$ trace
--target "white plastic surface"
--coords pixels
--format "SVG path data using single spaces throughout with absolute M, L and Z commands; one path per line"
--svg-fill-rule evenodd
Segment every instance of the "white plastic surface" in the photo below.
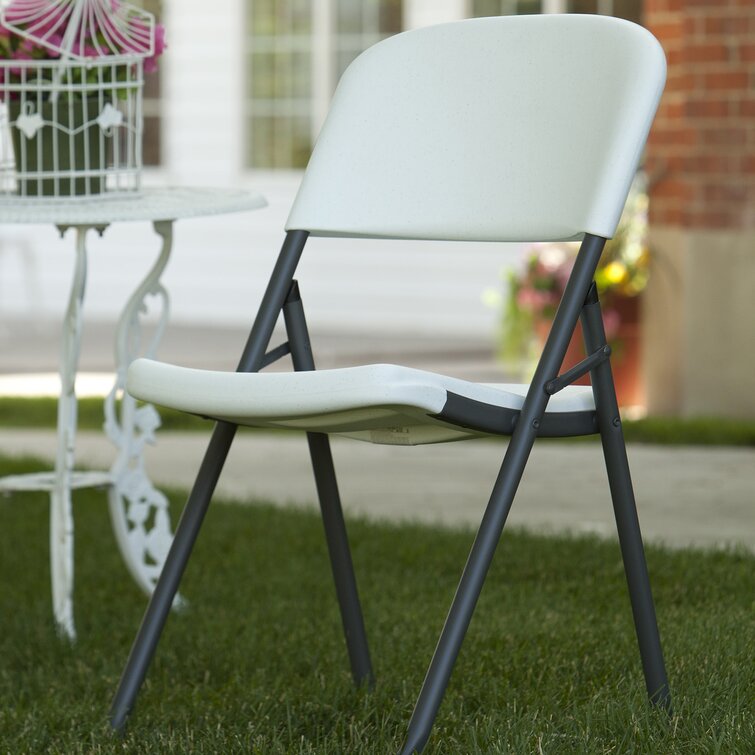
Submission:
M 137 359 L 128 367 L 127 390 L 135 398 L 188 412 L 251 426 L 287 428 L 340 434 L 377 443 L 411 445 L 461 439 L 484 434 L 445 423 L 431 416 L 442 411 L 450 392 L 488 404 L 517 410 L 521 408 L 529 386 L 525 384 L 478 384 L 420 370 L 387 364 L 370 365 L 339 369 L 284 373 L 236 373 L 185 368 L 146 359 Z M 547 413 L 595 410 L 591 387 L 571 386 L 550 399 Z
M 266 206 L 267 202 L 261 194 L 240 189 L 218 188 L 167 187 L 163 188 L 148 188 L 132 196 L 108 197 L 107 195 L 77 199 L 56 199 L 36 198 L 32 201 L 22 198 L 0 198 L 0 223 L 75 225 L 98 226 L 114 222 L 171 220 L 258 209 Z
M 629 22 L 599 15 L 544 15 L 475 19 L 406 32 L 382 41 L 359 56 L 343 75 L 285 228 L 307 230 L 314 234 L 459 240 L 540 241 L 574 238 L 586 232 L 605 237 L 613 236 L 665 82 L 665 58 L 659 43 L 647 30 Z

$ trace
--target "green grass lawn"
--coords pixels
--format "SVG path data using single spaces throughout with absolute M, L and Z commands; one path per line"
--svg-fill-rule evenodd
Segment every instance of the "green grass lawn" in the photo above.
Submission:
M 755 420 L 702 417 L 695 418 L 649 417 L 635 420 L 624 419 L 623 426 L 625 437 L 628 442 L 686 445 L 708 445 L 755 446 Z M 37 398 L 0 397 L 0 427 L 52 428 L 56 426 L 57 399 L 49 397 Z M 207 420 L 162 407 L 159 409 L 163 430 L 206 431 L 210 425 Z M 103 424 L 103 400 L 99 398 L 84 398 L 79 400 L 78 428 L 83 429 L 101 429 Z M 568 439 L 572 441 L 596 440 L 597 436 L 585 438 Z
M 0 500 L 0 753 L 391 753 L 397 751 L 471 541 L 472 533 L 415 526 L 378 525 L 359 520 L 348 523 L 377 678 L 374 693 L 352 687 L 319 518 L 310 513 L 255 504 L 248 507 L 218 504 L 211 508 L 181 589 L 191 605 L 170 620 L 124 740 L 113 738 L 106 725 L 107 710 L 146 602 L 129 578 L 114 545 L 102 491 L 76 493 L 76 618 L 80 641 L 73 647 L 56 638 L 50 613 L 47 536 L 48 504 L 45 494 L 20 494 Z M 503 537 L 426 753 L 754 753 L 755 749 L 755 591 L 755 556 L 742 552 L 669 551 L 650 547 L 648 557 L 676 713 L 670 722 L 647 704 L 617 544 L 590 538 L 548 538 L 510 531 Z M 0 459 L 0 474 L 30 470 L 34 463 Z

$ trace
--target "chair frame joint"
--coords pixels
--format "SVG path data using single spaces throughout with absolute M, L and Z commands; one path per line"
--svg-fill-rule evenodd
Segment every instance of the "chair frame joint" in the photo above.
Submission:
M 291 353 L 291 348 L 289 342 L 287 341 L 282 344 L 272 349 L 264 355 L 260 368 L 260 370 L 272 364 L 282 358 Z
M 550 396 L 562 390 L 593 369 L 607 360 L 610 356 L 612 352 L 611 347 L 607 344 L 604 345 L 592 353 L 583 360 L 563 374 L 547 382 L 544 387 L 545 392 Z

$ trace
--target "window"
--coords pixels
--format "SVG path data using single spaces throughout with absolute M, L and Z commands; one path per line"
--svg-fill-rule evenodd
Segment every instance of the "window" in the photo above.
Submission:
M 472 10 L 470 15 L 474 17 L 483 17 L 505 15 L 537 14 L 542 12 L 542 4 L 541 0 L 473 0 L 472 5 Z
M 545 12 L 575 13 L 608 15 L 640 23 L 642 14 L 642 0 L 471 0 L 471 8 L 470 15 L 476 17 L 501 15 L 534 14 Z
M 402 30 L 404 12 L 415 0 L 245 0 L 245 47 L 246 73 L 244 123 L 246 167 L 254 169 L 300 169 L 306 166 L 311 150 L 338 80 L 348 65 L 367 47 Z M 459 15 L 474 17 L 552 12 L 597 13 L 616 16 L 640 22 L 642 0 L 468 0 L 460 4 Z
M 376 42 L 401 30 L 402 0 L 247 0 L 246 27 L 247 50 L 246 125 L 247 143 L 246 165 L 256 169 L 304 168 L 309 158 L 310 151 L 338 79 L 350 62 L 365 49 Z
M 382 39 L 402 30 L 402 11 L 401 2 L 386 0 L 379 2 L 356 2 L 352 0 L 335 0 L 336 13 L 335 26 L 335 33 L 332 40 L 333 53 L 335 57 L 335 84 L 351 62 L 363 51 Z
M 573 13 L 582 13 L 608 15 L 632 21 L 636 23 L 641 23 L 642 13 L 642 0 L 568 0 L 566 11 Z

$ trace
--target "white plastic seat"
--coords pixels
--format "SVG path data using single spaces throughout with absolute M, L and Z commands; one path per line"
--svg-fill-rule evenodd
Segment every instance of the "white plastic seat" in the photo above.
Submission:
M 174 542 L 127 663 L 110 712 L 113 728 L 123 728 L 156 646 L 238 424 L 305 429 L 354 682 L 371 683 L 372 666 L 327 433 L 345 434 L 380 443 L 407 444 L 457 440 L 488 433 L 512 436 L 416 704 L 401 755 L 418 753 L 425 745 L 535 440 L 543 436 L 600 433 L 649 699 L 670 709 L 670 698 L 596 286 L 593 280 L 606 239 L 614 235 L 665 81 L 665 58 L 651 33 L 634 24 L 600 15 L 546 15 L 478 19 L 405 32 L 374 45 L 350 65 L 340 82 L 286 224 L 286 236 L 239 363 L 238 374 L 197 371 L 142 361 L 132 364 L 127 389 L 138 398 L 225 420 L 217 423 L 176 532 Z M 521 242 L 580 239 L 581 247 L 530 385 L 480 385 L 393 365 L 374 365 L 318 372 L 315 368 L 295 272 L 309 236 Z M 557 375 L 579 319 L 588 355 L 582 365 Z M 262 368 L 290 351 L 295 373 L 257 374 Z M 268 351 L 273 330 L 282 312 L 289 341 Z M 592 388 L 570 388 L 577 376 L 589 372 Z M 568 484 L 558 505 L 568 506 Z
M 129 391 L 140 399 L 196 414 L 248 426 L 292 429 L 337 434 L 375 443 L 395 445 L 416 445 L 457 440 L 495 433 L 479 428 L 459 426 L 443 416 L 451 395 L 480 404 L 489 415 L 499 411 L 500 434 L 511 434 L 511 424 L 522 408 L 529 384 L 480 384 L 392 364 L 379 364 L 337 369 L 284 373 L 234 373 L 184 368 L 147 359 L 138 359 L 129 367 L 128 378 Z M 594 397 L 590 386 L 569 386 L 549 401 L 546 415 L 582 414 L 574 419 L 582 429 L 594 421 Z

